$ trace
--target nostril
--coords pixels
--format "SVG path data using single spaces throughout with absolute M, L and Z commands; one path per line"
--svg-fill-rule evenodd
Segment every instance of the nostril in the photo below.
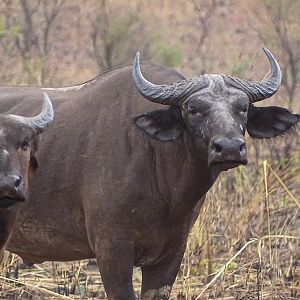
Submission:
M 240 151 L 243 155 L 246 151 L 246 146 L 244 142 L 240 147 Z
M 213 145 L 213 150 L 217 153 L 221 153 L 222 151 L 222 146 L 219 144 L 215 142 Z
M 15 183 L 14 181 L 15 188 L 17 188 L 21 185 L 22 181 L 22 177 L 20 176 L 16 176 Z

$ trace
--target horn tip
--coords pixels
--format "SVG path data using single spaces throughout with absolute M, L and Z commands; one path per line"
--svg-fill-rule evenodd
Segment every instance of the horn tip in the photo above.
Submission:
M 52 122 L 54 117 L 54 111 L 52 103 L 47 93 L 45 92 L 43 92 L 43 102 L 44 102 L 43 106 L 47 107 L 48 111 L 48 116 L 51 121 L 49 122 Z
M 43 101 L 47 103 L 48 105 L 52 107 L 52 103 L 47 93 L 43 92 Z
M 269 49 L 263 46 L 262 45 L 262 50 L 263 50 L 265 54 L 271 54 L 272 56 L 272 54 Z
M 47 93 L 45 92 L 43 92 L 43 98 L 50 101 L 50 99 Z
M 136 52 L 135 58 L 134 62 L 137 63 L 139 63 L 140 57 L 140 52 Z
M 275 61 L 276 64 L 278 64 L 274 56 L 271 51 L 267 48 L 263 46 L 262 45 L 262 49 L 270 61 L 271 60 Z M 279 64 L 278 67 L 279 69 Z
M 132 72 L 135 82 L 139 81 L 138 80 L 138 77 L 142 77 L 142 76 L 140 68 L 140 60 L 139 62 L 140 56 L 140 52 L 136 52 L 136 54 L 133 64 Z

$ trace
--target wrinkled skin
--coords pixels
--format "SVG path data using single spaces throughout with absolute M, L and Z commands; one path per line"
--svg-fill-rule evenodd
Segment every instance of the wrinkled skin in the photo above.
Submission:
M 176 126 L 169 130 L 171 134 L 164 132 L 157 133 L 153 128 L 156 124 L 155 115 L 161 114 L 165 114 L 165 111 L 157 111 L 143 115 L 136 119 L 136 122 L 139 127 L 156 139 L 166 141 L 182 136 L 185 126 L 192 134 L 196 143 L 208 148 L 208 163 L 210 166 L 217 165 L 218 170 L 225 170 L 243 164 L 247 164 L 247 154 L 244 136 L 247 125 L 247 117 L 249 106 L 249 99 L 245 93 L 236 89 L 226 87 L 221 76 L 214 76 L 208 88 L 193 93 L 182 103 L 181 108 L 171 107 L 170 114 L 177 115 L 178 121 L 174 122 Z M 221 146 L 228 141 L 228 149 L 222 149 L 223 151 L 217 151 L 218 140 Z M 237 149 L 234 148 L 234 143 L 237 143 Z
M 29 119 L 24 118 L 9 114 L 4 115 L 0 113 L 0 257 L 2 261 L 4 248 L 9 237 L 22 203 L 26 200 L 28 189 L 28 179 L 29 173 L 34 173 L 36 165 L 35 153 L 37 149 L 39 139 L 38 134 L 43 131 L 40 127 L 38 128 L 28 121 Z
M 110 299 L 135 299 L 132 284 L 133 266 L 139 266 L 142 270 L 142 299 L 168 299 L 184 253 L 189 231 L 196 219 L 206 194 L 222 170 L 247 162 L 244 149 L 230 153 L 230 145 L 225 147 L 225 154 L 219 155 L 212 142 L 223 134 L 230 139 L 235 138 L 244 140 L 246 128 L 252 136 L 269 137 L 281 134 L 298 121 L 299 117 L 280 108 L 278 112 L 274 112 L 274 108 L 267 108 L 270 122 L 265 125 L 260 111 L 255 112 L 245 93 L 233 88 L 226 88 L 221 77 L 216 76 L 211 91 L 205 90 L 191 96 L 179 107 L 163 107 L 145 100 L 138 92 L 132 79 L 131 67 L 123 67 L 107 73 L 83 85 L 72 88 L 47 90 L 53 102 L 56 115 L 54 123 L 44 135 L 37 157 L 40 166 L 35 177 L 30 180 L 30 199 L 24 206 L 8 245 L 8 249 L 19 255 L 28 263 L 38 263 L 48 260 L 64 261 L 96 257 L 106 291 Z M 35 109 L 40 89 L 4 88 L 0 88 L 0 110 L 25 114 Z M 183 76 L 172 70 L 164 67 L 145 65 L 142 71 L 148 79 L 156 83 L 171 83 L 181 80 Z M 22 103 L 17 100 L 19 94 L 23 95 Z

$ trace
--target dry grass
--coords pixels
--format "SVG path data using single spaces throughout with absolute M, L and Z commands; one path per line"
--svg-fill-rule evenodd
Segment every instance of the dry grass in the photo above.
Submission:
M 191 261 L 196 250 L 202 244 L 202 256 L 198 263 L 191 263 L 185 276 L 192 279 L 194 274 L 201 274 L 200 282 L 207 283 L 201 287 L 192 285 L 188 288 L 189 293 L 184 292 L 185 299 L 300 299 L 300 272 L 299 268 L 300 256 L 299 244 L 300 240 L 299 227 L 299 202 L 295 196 L 299 186 L 296 180 L 299 170 L 293 169 L 292 164 L 273 170 L 265 160 L 255 174 L 247 174 L 248 169 L 242 168 L 235 171 L 233 190 L 228 186 L 224 189 L 229 180 L 221 179 L 210 194 L 203 213 L 208 218 L 199 219 L 191 234 L 189 246 L 190 255 L 186 262 Z
M 270 159 L 272 165 L 260 158 L 260 163 L 236 169 L 223 174 L 210 192 L 200 215 L 191 233 L 182 265 L 172 292 L 172 299 L 300 299 L 300 249 L 299 245 L 300 233 L 299 197 L 300 187 L 300 150 L 299 145 L 295 150 L 296 156 L 288 163 L 284 161 L 277 163 L 277 159 Z M 166 41 L 182 47 L 185 59 L 178 68 L 191 77 L 206 67 L 209 73 L 220 72 L 229 73 L 235 60 L 235 69 L 245 61 L 250 65 L 241 72 L 243 77 L 256 79 L 263 75 L 267 66 L 263 59 L 254 55 L 262 43 L 261 39 L 253 28 L 253 24 L 269 35 L 273 29 L 263 12 L 263 1 L 225 1 L 211 24 L 209 36 L 202 48 L 204 55 L 196 49 L 194 43 L 198 40 L 201 27 L 193 11 L 192 1 L 150 1 L 145 14 L 141 17 L 149 31 L 157 31 L 157 23 L 161 25 L 161 34 L 165 31 Z M 47 262 L 27 269 L 17 270 L 18 257 L 8 252 L 0 273 L 0 299 L 105 299 L 105 293 L 95 261 L 81 261 L 65 263 Z M 93 20 L 95 5 L 77 0 L 70 2 L 59 16 L 50 41 L 52 49 L 48 59 L 48 77 L 46 83 L 54 86 L 75 84 L 89 79 L 98 72 L 94 59 L 85 53 L 92 53 L 90 38 L 90 24 Z M 2 52 L 2 83 L 31 83 L 22 69 L 20 56 L 15 51 Z M 277 52 L 278 56 L 282 50 L 271 36 L 262 42 Z M 134 273 L 134 285 L 138 295 L 141 282 L 141 273 L 137 268 Z M 279 98 L 275 96 L 271 101 L 286 104 L 288 97 L 285 90 L 281 89 Z M 141 39 L 132 42 L 133 53 L 140 48 Z M 290 23 L 292 29 L 298 32 L 298 18 L 296 23 Z M 295 101 L 293 111 L 299 112 L 299 105 Z M 32 63 L 39 60 L 32 53 Z M 283 53 L 280 62 L 284 66 Z M 78 14 L 73 10 L 78 5 Z M 251 161 L 259 161 L 257 156 Z M 263 16 L 260 20 L 257 11 Z M 22 19 L 16 14 L 16 20 Z M 41 72 L 38 67 L 35 73 Z M 242 54 L 237 57 L 239 50 Z
M 300 156 L 296 150 L 297 155 L 288 162 L 281 162 L 273 166 L 267 161 L 245 167 L 240 167 L 223 174 L 209 193 L 201 213 L 191 233 L 182 265 L 172 292 L 172 299 L 296 299 L 300 299 L 300 217 L 299 213 L 300 201 L 298 197 L 300 189 L 299 164 Z M 64 263 L 48 262 L 25 269 L 17 270 L 17 263 L 21 260 L 15 255 L 7 253 L 0 279 L 0 299 L 106 299 L 104 290 L 95 260 Z M 139 269 L 134 270 L 134 285 L 138 298 L 141 284 L 141 274 Z

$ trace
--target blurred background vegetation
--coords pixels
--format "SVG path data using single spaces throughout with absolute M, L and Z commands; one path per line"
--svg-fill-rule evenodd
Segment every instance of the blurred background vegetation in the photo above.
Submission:
M 0 5 L 0 79 L 1 85 L 25 85 L 66 86 L 86 81 L 100 73 L 122 65 L 131 64 L 136 51 L 140 51 L 144 62 L 151 62 L 174 67 L 188 77 L 203 73 L 224 73 L 252 80 L 261 80 L 269 68 L 261 49 L 262 45 L 268 47 L 279 61 L 283 74 L 282 86 L 277 94 L 259 105 L 282 105 L 296 112 L 300 112 L 299 86 L 300 68 L 300 1 L 292 0 L 151 0 L 1 0 Z M 222 175 L 208 196 L 200 216 L 191 234 L 182 267 L 172 294 L 173 299 L 300 299 L 300 252 L 299 248 L 300 230 L 299 202 L 300 180 L 299 170 L 300 156 L 299 136 L 293 133 L 271 141 L 248 141 L 250 161 L 248 166 L 229 171 Z M 8 254 L 1 274 L 0 299 L 59 299 L 58 293 L 63 299 L 90 299 L 94 297 L 106 298 L 97 270 L 91 271 L 93 262 L 47 263 L 25 270 L 17 270 L 17 256 Z M 140 287 L 140 274 L 136 270 L 135 277 L 136 288 Z

